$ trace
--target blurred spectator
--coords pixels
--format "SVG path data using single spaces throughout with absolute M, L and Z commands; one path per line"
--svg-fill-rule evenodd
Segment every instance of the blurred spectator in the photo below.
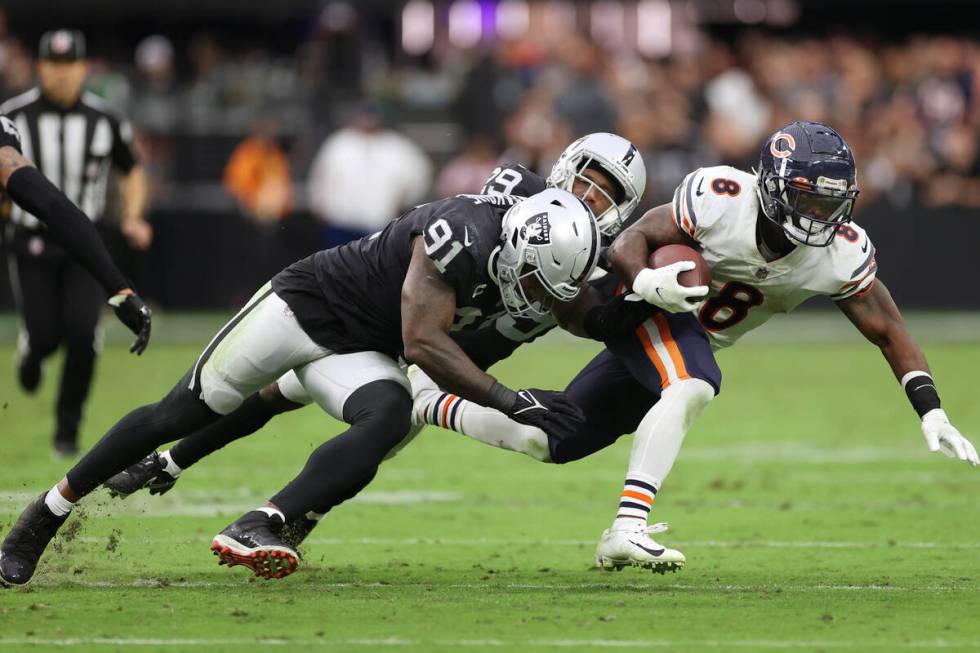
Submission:
M 423 151 L 406 137 L 382 126 L 379 106 L 366 103 L 356 107 L 349 125 L 332 134 L 322 145 L 313 162 L 307 183 L 311 209 L 322 224 L 322 247 L 329 248 L 380 230 L 404 209 L 420 201 L 427 195 L 431 181 L 431 164 Z
M 499 154 L 493 147 L 489 137 L 476 135 L 468 140 L 464 149 L 459 155 L 451 159 L 443 168 L 436 183 L 436 195 L 441 198 L 460 194 L 473 193 L 480 189 L 498 163 Z
M 555 108 L 559 115 L 568 122 L 573 134 L 580 135 L 597 132 L 616 132 L 617 110 L 603 83 L 601 61 L 598 49 L 595 45 L 581 38 L 561 40 L 557 55 L 566 68 L 567 79 L 565 86 L 555 100 Z
M 165 36 L 155 35 L 143 39 L 136 48 L 134 57 L 137 76 L 134 85 L 131 110 L 136 126 L 143 131 L 159 134 L 173 133 L 178 119 L 178 105 L 174 64 L 174 53 L 172 44 Z
M 272 114 L 263 114 L 254 123 L 251 135 L 236 147 L 224 171 L 224 186 L 235 197 L 248 215 L 260 223 L 277 222 L 292 208 L 292 191 L 289 163 L 278 142 L 278 122 Z

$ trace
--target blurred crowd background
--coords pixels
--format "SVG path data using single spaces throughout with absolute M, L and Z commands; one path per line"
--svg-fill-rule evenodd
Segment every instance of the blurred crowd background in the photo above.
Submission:
M 82 29 L 88 38 L 91 72 L 87 86 L 134 124 L 137 149 L 151 179 L 150 218 L 159 232 L 150 255 L 132 257 L 134 272 L 157 301 L 172 306 L 233 306 L 260 280 L 295 258 L 377 229 L 406 207 L 436 197 L 477 190 L 498 161 L 516 161 L 545 174 L 559 152 L 580 134 L 614 131 L 632 140 L 645 157 L 649 178 L 642 209 L 670 199 L 676 184 L 693 168 L 725 163 L 749 169 L 766 135 L 794 118 L 825 121 L 844 133 L 856 152 L 861 192 L 855 219 L 873 223 L 872 236 L 882 248 L 878 230 L 899 229 L 907 242 L 929 217 L 980 224 L 980 42 L 970 2 L 808 2 L 804 0 L 602 0 L 586 1 L 454 0 L 391 2 L 198 3 L 182 2 L 156 10 L 103 0 L 56 12 L 40 12 L 15 2 L 0 12 L 0 98 L 6 99 L 34 86 L 37 38 L 44 30 L 64 26 Z M 212 292 L 186 293 L 187 279 L 176 269 L 223 265 L 223 255 L 248 261 L 250 273 L 209 273 Z

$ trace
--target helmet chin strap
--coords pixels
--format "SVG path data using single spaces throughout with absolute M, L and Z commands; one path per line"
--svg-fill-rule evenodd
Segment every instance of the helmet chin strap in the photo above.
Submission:
M 757 220 L 756 238 L 758 250 L 765 260 L 773 261 L 790 253 L 796 248 L 798 243 L 788 235 L 784 226 L 771 219 L 760 210 Z

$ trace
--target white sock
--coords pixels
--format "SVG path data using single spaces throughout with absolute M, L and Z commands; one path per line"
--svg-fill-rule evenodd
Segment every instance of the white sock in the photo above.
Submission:
M 662 394 L 660 399 L 641 421 L 634 439 L 626 479 L 639 479 L 658 490 L 672 468 L 688 430 L 714 396 L 714 389 L 706 382 L 699 379 L 687 379 L 673 382 Z M 627 525 L 617 519 L 613 527 Z
M 418 370 L 410 374 L 413 396 L 413 423 L 417 425 L 426 424 L 445 428 L 492 446 L 522 453 L 543 462 L 551 462 L 547 436 L 539 429 L 514 422 L 501 412 L 473 403 L 441 390 L 426 374 Z
M 264 506 L 263 507 L 257 508 L 257 510 L 263 512 L 271 517 L 275 516 L 279 517 L 285 524 L 286 520 L 283 512 L 278 509 L 270 507 Z
M 458 414 L 458 428 L 452 429 L 466 436 L 492 446 L 521 453 L 542 462 L 551 462 L 548 437 L 541 429 L 513 421 L 500 411 L 461 399 Z
M 174 478 L 178 478 L 183 470 L 173 461 L 169 450 L 168 450 L 160 454 L 160 458 L 166 463 L 164 469 L 168 474 Z
M 54 515 L 58 516 L 65 516 L 71 511 L 75 504 L 62 496 L 56 484 L 45 496 L 45 504 Z

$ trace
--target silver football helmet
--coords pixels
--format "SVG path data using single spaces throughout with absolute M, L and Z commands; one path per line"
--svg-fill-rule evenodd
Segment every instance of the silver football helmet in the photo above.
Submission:
M 600 237 L 597 224 L 587 204 L 566 190 L 549 188 L 520 202 L 506 212 L 502 220 L 501 243 L 494 267 L 502 300 L 508 312 L 515 317 L 542 317 L 550 313 L 551 300 L 568 301 L 574 298 L 595 269 L 600 249 Z M 534 291 L 535 281 L 541 285 L 536 297 Z
M 588 193 L 599 193 L 609 201 L 610 207 L 596 217 L 601 232 L 610 238 L 614 237 L 624 228 L 626 221 L 638 205 L 644 193 L 647 178 L 645 164 L 636 147 L 629 141 L 615 134 L 599 132 L 587 135 L 575 141 L 564 150 L 554 165 L 547 180 L 549 185 L 571 191 L 577 179 L 589 185 Z M 621 190 L 621 197 L 614 198 L 581 173 L 588 167 L 596 167 L 611 177 Z

